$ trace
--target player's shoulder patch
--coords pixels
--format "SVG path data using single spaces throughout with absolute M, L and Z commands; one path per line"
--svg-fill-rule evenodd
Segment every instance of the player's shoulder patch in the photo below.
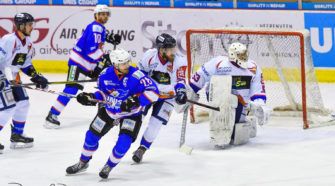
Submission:
M 137 70 L 133 72 L 132 77 L 133 77 L 139 80 L 140 79 L 144 77 L 145 75 L 142 71 L 138 70 Z
M 103 27 L 99 25 L 95 24 L 93 24 L 92 29 L 93 33 L 94 32 L 102 33 L 103 31 Z

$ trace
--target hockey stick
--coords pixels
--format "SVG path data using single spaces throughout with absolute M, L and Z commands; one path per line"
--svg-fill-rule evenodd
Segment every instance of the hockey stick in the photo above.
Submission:
M 97 82 L 97 80 L 79 80 L 77 81 L 60 81 L 50 82 L 47 84 L 71 84 L 82 83 L 93 82 Z M 28 83 L 24 84 L 20 84 L 26 86 L 36 85 L 36 83 Z
M 220 111 L 220 108 L 218 107 L 213 107 L 209 105 L 204 104 L 202 103 L 187 99 L 187 102 L 197 105 L 203 107 L 213 110 L 218 111 Z
M 190 155 L 192 152 L 193 148 L 186 145 L 185 145 L 186 129 L 188 113 L 188 108 L 184 110 L 183 117 L 182 125 L 181 130 L 180 144 L 179 147 L 180 152 L 186 153 L 186 154 Z
M 28 89 L 33 90 L 41 91 L 43 92 L 59 95 L 64 96 L 70 98 L 77 98 L 77 96 L 70 94 L 65 93 L 63 92 L 59 92 L 51 90 L 47 90 L 39 88 L 35 88 L 25 85 L 19 85 L 21 86 Z M 105 101 L 94 99 L 89 99 L 89 101 L 96 102 L 96 103 L 109 104 L 114 104 L 111 102 Z

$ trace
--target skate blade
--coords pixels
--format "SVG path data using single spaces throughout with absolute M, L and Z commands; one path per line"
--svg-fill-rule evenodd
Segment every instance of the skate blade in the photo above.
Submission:
M 77 172 L 78 173 L 70 174 L 66 173 L 66 176 L 73 176 L 80 175 L 86 172 L 87 168 L 85 169 L 83 169 Z
M 49 129 L 58 129 L 61 127 L 58 125 L 54 124 L 47 121 L 46 121 L 44 125 L 43 124 L 44 128 Z
M 33 142 L 29 143 L 16 142 L 12 142 L 10 146 L 11 149 L 18 149 L 29 148 L 33 147 Z

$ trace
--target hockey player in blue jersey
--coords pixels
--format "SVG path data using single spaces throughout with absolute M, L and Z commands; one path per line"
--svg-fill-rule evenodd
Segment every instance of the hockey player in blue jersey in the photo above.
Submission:
M 80 39 L 79 39 L 71 52 L 70 57 L 68 63 L 69 68 L 68 71 L 67 81 L 71 81 L 84 80 L 88 77 L 94 79 L 98 78 L 97 77 L 106 66 L 106 62 L 108 61 L 108 54 L 104 55 L 103 46 L 105 41 L 115 45 L 119 44 L 121 37 L 118 35 L 110 35 L 106 37 L 106 30 L 104 24 L 108 21 L 110 14 L 110 9 L 105 5 L 98 5 L 95 7 L 94 14 L 95 20 L 86 27 L 84 32 Z M 54 103 L 46 119 L 45 128 L 60 128 L 60 123 L 58 117 L 70 100 L 68 97 L 62 96 L 58 96 L 57 100 Z M 77 94 L 78 90 L 83 90 L 83 85 L 79 84 L 67 84 L 62 92 L 73 95 Z
M 86 170 L 94 152 L 98 149 L 99 141 L 112 127 L 119 123 L 120 127 L 119 137 L 106 163 L 98 175 L 102 178 L 107 178 L 111 170 L 118 164 L 129 149 L 131 145 L 136 139 L 142 123 L 142 111 L 145 106 L 149 105 L 158 100 L 159 96 L 157 87 L 153 80 L 145 75 L 142 71 L 138 70 L 134 67 L 129 66 L 130 60 L 130 56 L 128 52 L 122 49 L 118 49 L 110 53 L 110 59 L 113 65 L 102 72 L 98 80 L 98 88 L 99 90 L 94 93 L 80 93 L 77 97 L 77 101 L 84 105 L 97 105 L 92 99 L 107 101 L 110 103 L 104 106 L 99 108 L 97 115 L 92 122 L 86 134 L 85 140 L 79 162 L 71 166 L 66 169 L 67 174 L 71 175 Z

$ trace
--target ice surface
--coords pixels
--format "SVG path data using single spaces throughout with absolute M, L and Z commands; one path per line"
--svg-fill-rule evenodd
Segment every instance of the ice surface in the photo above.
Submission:
M 112 171 L 107 181 L 100 181 L 98 173 L 106 161 L 117 139 L 118 128 L 112 129 L 101 141 L 100 145 L 91 162 L 87 172 L 74 176 L 65 176 L 66 167 L 77 162 L 81 151 L 85 133 L 96 112 L 96 108 L 81 106 L 73 100 L 64 111 L 60 118 L 62 124 L 60 130 L 46 130 L 42 125 L 51 105 L 57 99 L 55 95 L 29 90 L 31 106 L 28 120 L 26 126 L 26 133 L 35 138 L 35 145 L 32 149 L 16 150 L 9 149 L 10 127 L 8 123 L 0 134 L 0 142 L 5 145 L 4 154 L 0 155 L 0 185 L 15 185 L 10 183 L 20 183 L 24 186 L 40 186 L 59 185 L 76 186 L 115 185 L 119 186 L 128 185 L 148 186 L 179 185 L 185 186 L 194 185 L 204 186 L 211 185 L 219 186 L 224 185 L 252 186 L 267 185 L 302 185 L 306 186 L 323 185 L 335 185 L 335 147 L 335 126 L 306 130 L 302 130 L 302 123 L 296 119 L 288 118 L 272 118 L 269 125 L 258 128 L 258 136 L 245 145 L 221 150 L 214 149 L 209 142 L 208 124 L 188 125 L 186 141 L 187 145 L 192 146 L 194 150 L 191 155 L 186 155 L 178 151 L 182 114 L 173 114 L 168 126 L 164 127 L 152 147 L 145 155 L 143 164 L 133 165 L 131 158 L 132 152 L 138 147 L 141 136 L 147 124 L 147 119 L 144 121 L 140 135 L 120 164 Z M 322 96 L 333 97 L 335 90 L 335 84 L 321 85 Z M 51 80 L 64 80 L 66 75 L 45 74 Z M 334 99 L 325 101 L 326 106 L 334 109 Z M 62 90 L 63 86 L 49 86 L 53 90 Z M 90 83 L 88 90 L 93 90 L 94 84 Z

